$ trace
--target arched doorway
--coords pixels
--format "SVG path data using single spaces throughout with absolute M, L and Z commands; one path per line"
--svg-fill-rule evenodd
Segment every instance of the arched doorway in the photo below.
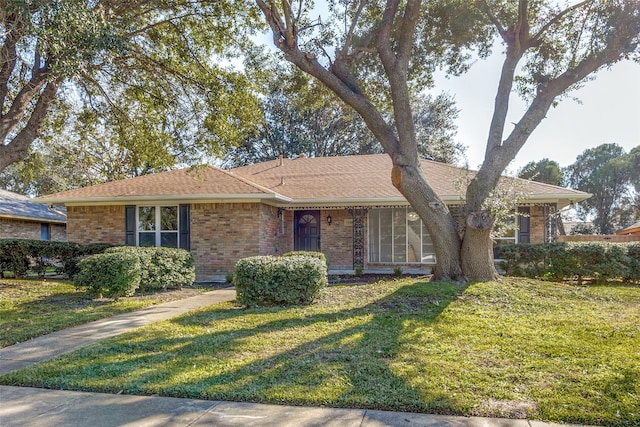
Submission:
M 296 211 L 294 218 L 295 222 L 294 239 L 294 249 L 304 251 L 320 251 L 320 212 L 316 210 L 312 211 Z

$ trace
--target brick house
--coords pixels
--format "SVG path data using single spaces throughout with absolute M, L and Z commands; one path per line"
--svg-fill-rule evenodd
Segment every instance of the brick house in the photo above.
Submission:
M 231 271 L 239 258 L 255 255 L 277 255 L 292 250 L 319 250 L 326 253 L 332 271 L 352 271 L 358 265 L 366 271 L 391 270 L 399 265 L 404 271 L 427 271 L 435 264 L 435 257 L 430 237 L 419 218 L 390 181 L 392 163 L 386 154 L 340 157 L 279 159 L 225 171 L 211 166 L 184 169 L 127 179 L 40 197 L 39 202 L 64 204 L 67 208 L 69 240 L 83 243 L 102 242 L 117 244 L 171 246 L 189 249 L 195 257 L 198 280 L 219 280 Z M 520 230 L 496 240 L 498 244 L 513 242 L 541 242 L 553 239 L 555 232 L 554 213 L 563 207 L 590 197 L 586 193 L 531 181 L 519 180 L 529 196 L 519 210 L 529 216 L 517 216 Z M 463 185 L 474 173 L 451 165 L 423 160 L 422 167 L 431 185 L 454 212 L 464 203 Z
M 28 197 L 4 190 L 0 190 L 0 239 L 26 239 L 43 240 L 66 241 L 66 216 L 63 208 L 52 208 L 35 202 Z
M 616 235 L 636 236 L 640 237 L 640 221 L 639 221 L 619 231 L 616 231 Z

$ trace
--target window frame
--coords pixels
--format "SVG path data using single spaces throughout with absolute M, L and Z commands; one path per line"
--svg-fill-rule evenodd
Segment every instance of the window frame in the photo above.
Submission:
M 433 249 L 433 241 L 422 220 L 418 217 L 420 228 L 418 249 L 410 244 L 410 231 L 415 232 L 411 224 L 410 217 L 410 213 L 415 211 L 411 206 L 383 207 L 370 209 L 367 215 L 367 234 L 368 238 L 367 251 L 367 257 L 368 263 L 375 264 L 416 265 L 434 265 L 436 261 L 435 251 L 429 252 L 424 252 L 424 248 L 429 246 Z M 391 215 L 391 220 L 387 226 L 386 234 L 384 234 L 384 240 L 391 240 L 391 253 L 383 257 L 382 250 L 390 245 L 383 243 L 383 228 L 382 211 L 389 211 Z M 397 260 L 396 247 L 395 241 L 404 237 L 404 261 Z M 404 209 L 403 213 L 398 216 L 404 217 L 404 226 L 396 224 L 396 210 Z M 410 255 L 413 250 L 416 261 L 409 261 Z M 397 230 L 402 230 L 405 236 L 397 235 Z M 376 215 L 375 224 L 372 223 L 372 215 Z M 376 250 L 377 252 L 376 261 L 372 256 Z M 430 242 L 425 242 L 425 237 L 429 238 Z M 378 238 L 374 241 L 372 233 Z M 412 250 L 408 250 L 411 245 Z
M 180 205 L 166 204 L 159 205 L 153 204 L 144 204 L 140 205 L 135 205 L 135 245 L 139 247 L 141 239 L 140 240 L 141 233 L 154 234 L 154 243 L 153 247 L 163 247 L 180 248 Z M 154 230 L 140 230 L 140 208 L 154 208 Z M 175 219 L 176 229 L 174 230 L 162 230 L 162 208 L 174 208 L 176 215 Z M 162 246 L 162 237 L 163 233 L 170 233 L 175 234 L 176 246 Z

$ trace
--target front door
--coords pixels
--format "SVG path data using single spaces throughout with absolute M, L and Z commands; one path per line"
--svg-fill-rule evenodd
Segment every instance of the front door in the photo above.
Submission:
M 294 218 L 295 222 L 294 245 L 294 250 L 307 251 L 320 251 L 320 215 L 319 211 L 316 210 L 312 211 L 296 211 Z

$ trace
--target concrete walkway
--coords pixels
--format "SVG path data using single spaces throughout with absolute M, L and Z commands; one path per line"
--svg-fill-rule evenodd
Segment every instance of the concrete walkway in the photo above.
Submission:
M 86 324 L 62 330 L 11 346 L 0 349 L 0 375 L 71 352 L 94 343 L 140 327 L 181 315 L 189 311 L 221 302 L 235 300 L 235 290 L 231 288 L 225 288 L 211 291 L 192 297 L 151 306 L 141 310 L 125 313 L 108 318 L 94 321 Z
M 172 398 L 152 396 L 131 396 L 7 386 L 0 386 L 0 426 L 40 427 L 61 426 L 67 427 L 162 426 L 178 427 L 217 426 L 305 427 L 311 426 L 362 427 L 412 427 L 416 426 L 435 427 L 549 427 L 555 425 L 536 421 L 472 417 L 460 417 L 370 410 L 288 406 Z M 60 331 L 6 348 L 0 349 L 0 375 L 5 373 L 62 355 L 100 340 L 120 334 L 141 326 L 171 318 L 201 307 L 235 299 L 235 291 L 231 289 L 219 289 L 186 299 L 165 303 Z

